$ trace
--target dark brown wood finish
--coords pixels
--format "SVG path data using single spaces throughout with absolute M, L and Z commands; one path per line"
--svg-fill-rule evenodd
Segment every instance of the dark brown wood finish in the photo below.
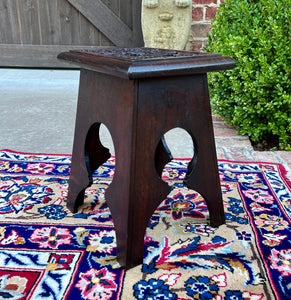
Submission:
M 142 263 L 145 230 L 150 218 L 157 207 L 170 191 L 170 187 L 161 178 L 162 167 L 170 160 L 169 154 L 163 143 L 163 135 L 169 130 L 176 127 L 184 128 L 192 137 L 195 147 L 195 153 L 184 182 L 188 187 L 200 193 L 204 198 L 209 209 L 211 226 L 217 227 L 225 222 L 221 190 L 219 180 L 206 73 L 210 71 L 224 70 L 235 67 L 235 62 L 231 58 L 208 54 L 196 54 L 191 52 L 137 48 L 123 49 L 109 49 L 102 51 L 76 51 L 59 54 L 59 58 L 77 63 L 82 66 L 70 179 L 68 197 L 68 208 L 75 213 L 83 202 L 85 188 L 92 183 L 91 173 L 109 158 L 109 154 L 99 141 L 98 133 L 100 124 L 104 123 L 111 133 L 115 148 L 116 162 L 114 179 L 106 192 L 106 199 L 113 218 L 117 240 L 117 253 L 119 261 L 127 269 Z

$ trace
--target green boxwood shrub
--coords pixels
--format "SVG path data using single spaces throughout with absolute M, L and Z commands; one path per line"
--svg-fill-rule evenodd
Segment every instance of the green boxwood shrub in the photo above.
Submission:
M 207 51 L 233 57 L 238 65 L 234 70 L 212 73 L 209 77 L 210 92 L 213 109 L 231 124 L 237 126 L 239 133 L 248 135 L 253 142 L 260 142 L 265 141 L 269 144 L 274 141 L 284 150 L 291 150 L 291 109 L 290 86 L 290 56 L 291 52 L 290 41 L 290 22 L 291 0 L 225 0 L 218 9 L 216 19 L 212 21 L 212 29 L 209 35 L 209 42 Z

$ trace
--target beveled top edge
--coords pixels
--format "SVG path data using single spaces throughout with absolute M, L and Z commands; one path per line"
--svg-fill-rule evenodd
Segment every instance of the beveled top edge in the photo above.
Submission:
M 236 66 L 234 59 L 217 54 L 207 53 L 198 53 L 186 51 L 146 48 L 101 48 L 97 49 L 72 50 L 68 52 L 59 53 L 58 58 L 80 65 L 83 69 L 89 69 L 119 77 L 133 79 L 141 78 L 189 75 L 231 69 Z M 140 50 L 145 51 L 146 55 L 142 56 L 138 55 Z M 160 55 L 162 52 L 163 56 Z

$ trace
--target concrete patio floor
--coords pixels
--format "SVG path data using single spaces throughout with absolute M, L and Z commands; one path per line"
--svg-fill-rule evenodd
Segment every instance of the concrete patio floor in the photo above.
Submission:
M 0 124 L 0 148 L 23 152 L 40 153 L 71 154 L 72 149 L 79 80 L 79 71 L 73 70 L 16 69 L 0 69 L 0 89 L 1 93 L 0 102 L 1 113 Z M 259 152 L 254 150 L 247 136 L 239 136 L 233 127 L 225 124 L 219 116 L 213 116 L 214 131 L 218 158 L 243 161 L 257 161 L 281 163 L 289 170 L 289 179 L 291 175 L 291 152 L 283 151 L 267 151 Z M 193 157 L 193 146 L 190 136 L 183 130 L 176 129 L 166 133 L 166 139 L 174 157 Z M 110 136 L 104 127 L 101 132 L 101 139 L 104 145 L 110 148 L 112 154 L 114 150 Z

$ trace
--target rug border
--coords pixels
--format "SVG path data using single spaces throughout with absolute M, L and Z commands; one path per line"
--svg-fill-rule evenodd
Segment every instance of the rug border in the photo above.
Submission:
M 54 154 L 45 153 L 31 152 L 27 152 L 17 151 L 9 149 L 0 149 L 0 152 L 4 152 L 4 151 L 16 154 L 29 155 L 36 155 L 53 156 L 67 156 L 71 157 L 73 155 L 69 154 L 58 154 L 52 153 Z
M 278 166 L 279 176 L 280 174 L 281 179 L 285 181 L 287 187 L 291 192 L 291 170 L 290 173 L 282 163 L 271 162 L 261 161 L 238 161 L 223 159 L 218 159 L 218 162 L 232 162 L 236 163 L 255 164 L 269 164 L 273 165 Z M 290 180 L 289 178 L 290 175 Z
M 291 192 L 291 170 L 290 173 L 282 163 L 273 162 L 259 161 L 246 161 L 242 160 L 242 161 L 235 160 L 221 159 L 217 159 L 218 162 L 242 163 L 251 164 L 269 164 L 278 166 L 278 168 L 280 172 L 280 176 L 286 183 L 286 185 Z M 0 151 L 4 151 L 16 154 L 29 155 L 33 156 L 34 155 L 55 156 L 59 156 L 72 157 L 72 154 L 68 154 L 42 153 L 35 152 L 35 153 L 30 152 L 14 151 L 16 150 L 6 149 L 0 149 Z M 177 159 L 178 160 L 190 160 L 193 158 L 180 158 L 174 157 L 173 160 Z M 114 156 L 110 156 L 114 158 L 116 157 Z M 290 174 L 290 178 L 289 180 L 289 176 Z

